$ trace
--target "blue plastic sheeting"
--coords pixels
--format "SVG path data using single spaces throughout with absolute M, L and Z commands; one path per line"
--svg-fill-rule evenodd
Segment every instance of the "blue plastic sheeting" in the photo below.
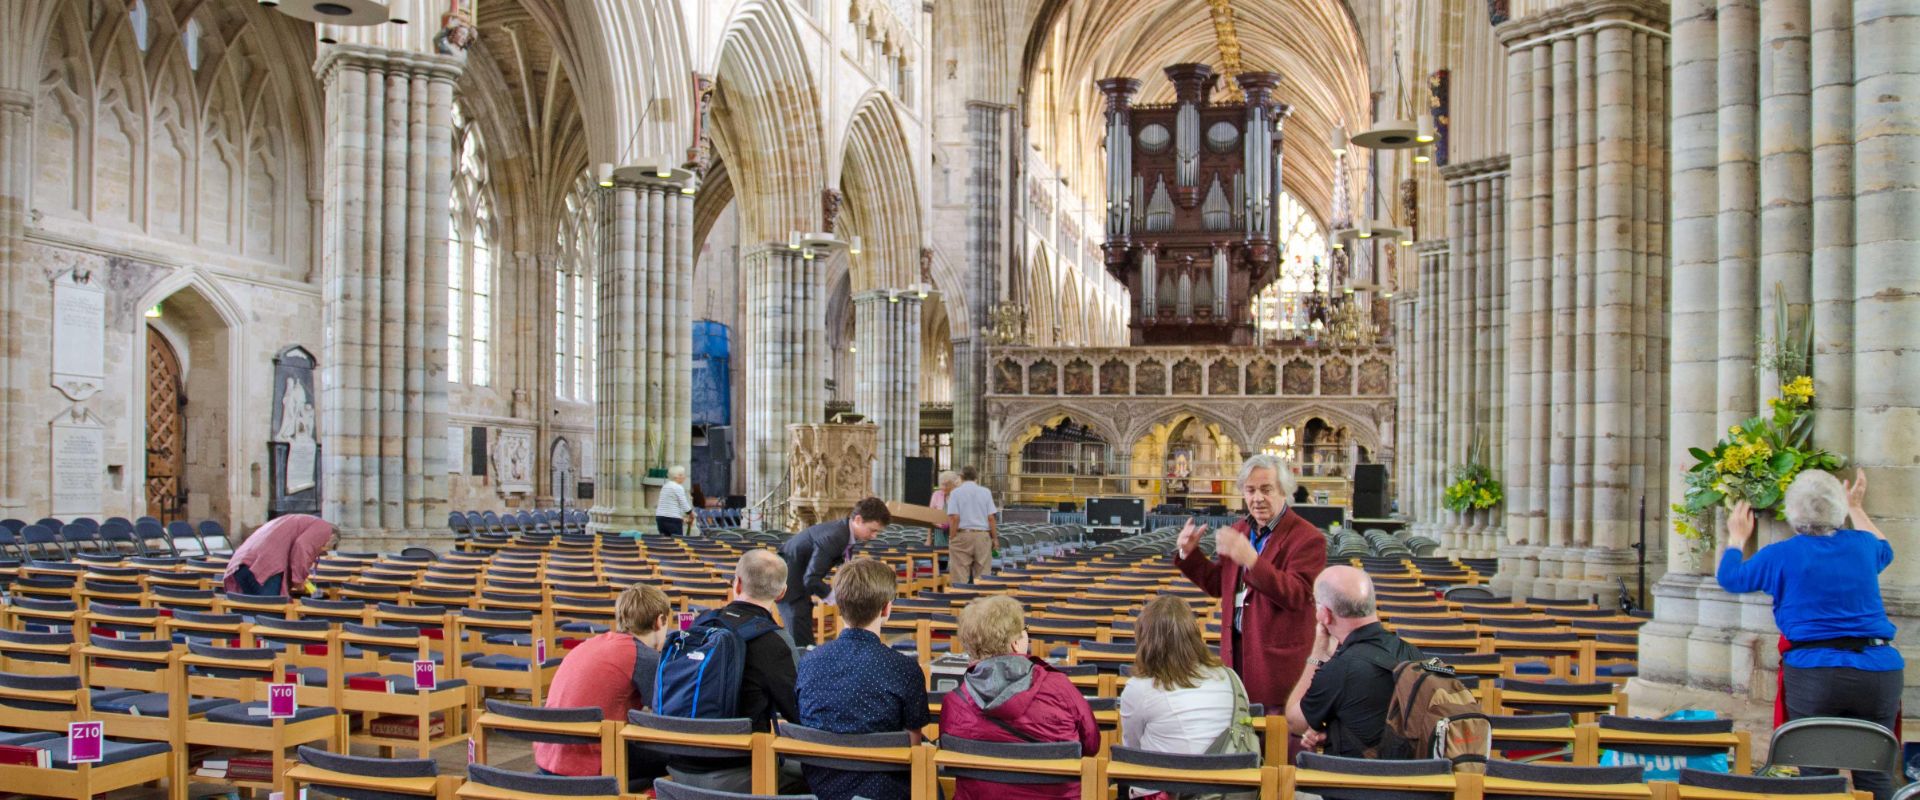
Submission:
M 693 327 L 692 387 L 691 400 L 692 423 L 696 425 L 723 426 L 730 425 L 731 398 L 730 383 L 730 332 L 727 325 L 709 320 L 697 320 Z

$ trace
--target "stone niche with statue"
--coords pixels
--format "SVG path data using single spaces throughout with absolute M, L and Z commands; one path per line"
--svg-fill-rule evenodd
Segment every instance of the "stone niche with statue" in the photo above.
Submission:
M 791 488 L 788 505 L 787 527 L 798 532 L 808 526 L 848 515 L 857 501 L 873 494 L 872 477 L 877 445 L 877 428 L 873 423 L 789 424 L 788 462 Z

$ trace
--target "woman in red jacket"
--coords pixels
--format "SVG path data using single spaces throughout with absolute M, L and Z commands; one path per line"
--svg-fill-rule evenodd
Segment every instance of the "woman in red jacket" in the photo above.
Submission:
M 1088 703 L 1068 678 L 1038 658 L 1027 655 L 1028 639 L 1020 603 L 1003 594 L 974 599 L 959 614 L 957 636 L 960 647 L 974 660 L 958 688 L 948 693 L 942 705 L 940 728 L 942 737 L 1009 743 L 1036 742 L 1077 742 L 1084 756 L 1095 755 L 1099 748 L 1099 732 Z M 965 778 L 957 780 L 955 800 L 1072 800 L 1079 796 L 1079 782 L 1010 785 Z

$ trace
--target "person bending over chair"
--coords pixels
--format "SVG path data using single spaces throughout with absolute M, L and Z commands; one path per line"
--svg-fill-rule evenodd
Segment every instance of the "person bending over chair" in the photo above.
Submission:
M 751 638 L 747 643 L 735 716 L 752 719 L 756 731 L 770 731 L 773 714 L 792 720 L 800 719 L 796 695 L 796 671 L 792 641 L 783 634 L 775 633 Z M 788 564 L 770 549 L 752 549 L 743 554 L 737 563 L 730 604 L 700 617 L 697 626 L 715 620 L 735 630 L 741 629 L 749 618 L 758 617 L 772 622 L 772 608 L 785 591 Z M 669 775 L 675 782 L 702 788 L 749 794 L 752 789 L 751 757 L 730 758 L 681 758 L 669 760 Z M 798 772 L 782 776 L 783 787 L 797 786 Z
M 1788 720 L 1820 716 L 1859 719 L 1894 730 L 1901 704 L 1905 660 L 1892 645 L 1896 630 L 1885 612 L 1878 575 L 1892 563 L 1894 550 L 1863 509 L 1867 482 L 1863 470 L 1847 485 L 1825 471 L 1805 470 L 1788 486 L 1784 501 L 1786 520 L 1798 535 L 1761 547 L 1751 558 L 1743 558 L 1743 548 L 1755 529 L 1754 513 L 1744 499 L 1736 504 L 1728 519 L 1728 541 L 1715 574 L 1721 587 L 1731 593 L 1763 591 L 1772 596 L 1776 625 L 1790 644 L 1782 660 L 1785 704 Z M 1894 785 L 1888 773 L 1859 771 L 1852 774 L 1855 787 L 1881 800 L 1890 799 Z M 1832 775 L 1831 769 L 1801 768 L 1802 775 Z M 1854 528 L 1844 528 L 1850 515 Z
M 924 675 L 915 659 L 891 649 L 878 636 L 897 594 L 897 577 L 892 567 L 875 559 L 862 557 L 842 566 L 837 577 L 835 595 L 843 628 L 838 637 L 816 648 L 800 662 L 797 675 L 801 725 L 831 733 L 854 734 L 907 731 L 917 743 L 921 728 L 931 721 Z M 824 800 L 849 800 L 858 796 L 874 800 L 908 800 L 913 786 L 907 773 L 845 771 L 809 765 L 802 770 L 813 794 Z
M 884 501 L 876 497 L 867 497 L 857 502 L 847 519 L 824 522 L 801 531 L 780 545 L 780 555 L 787 561 L 786 588 L 780 604 L 787 627 L 796 645 L 803 648 L 814 644 L 813 608 L 816 598 L 828 599 L 832 591 L 826 577 L 834 568 L 851 557 L 855 544 L 869 541 L 878 535 L 891 520 L 891 514 Z
M 644 710 L 650 702 L 672 604 L 659 588 L 636 583 L 623 591 L 616 601 L 613 629 L 585 640 L 565 655 L 546 694 L 545 707 L 554 708 L 600 707 L 604 719 L 625 722 L 628 710 Z M 533 746 L 535 765 L 546 773 L 570 776 L 596 776 L 601 774 L 601 757 L 599 744 L 559 744 L 535 742 Z M 666 775 L 664 761 L 629 745 L 629 780 L 646 781 Z
M 1187 755 L 1210 753 L 1233 719 L 1237 701 L 1246 694 L 1238 678 L 1207 649 L 1196 614 L 1185 599 L 1165 593 L 1147 604 L 1137 620 L 1136 631 L 1137 648 L 1132 676 L 1121 693 L 1119 705 L 1123 747 Z
M 993 595 L 975 599 L 962 609 L 958 619 L 957 641 L 972 661 L 959 686 L 945 696 L 940 723 L 941 735 L 981 741 L 1013 743 L 1079 742 L 1083 756 L 1097 754 L 1101 738 L 1090 707 L 1069 678 L 1039 658 L 1028 655 L 1029 643 L 1020 604 L 1008 595 Z M 964 778 L 957 781 L 955 800 L 1069 800 L 1079 797 L 1079 782 L 1021 785 L 999 784 Z
M 1401 662 L 1423 660 L 1423 652 L 1384 629 L 1376 615 L 1373 585 L 1365 572 L 1349 566 L 1330 566 L 1314 582 L 1315 642 L 1304 673 L 1288 699 L 1286 711 L 1290 732 L 1302 736 L 1302 744 L 1310 748 L 1325 743 L 1327 754 L 1346 757 L 1413 757 L 1409 754 L 1384 754 L 1376 752 L 1384 733 L 1388 705 L 1394 690 L 1394 670 Z
M 248 535 L 228 559 L 224 579 L 224 591 L 251 595 L 288 596 L 293 588 L 303 586 L 319 558 L 338 544 L 338 536 L 332 524 L 316 516 L 293 514 L 273 519 Z

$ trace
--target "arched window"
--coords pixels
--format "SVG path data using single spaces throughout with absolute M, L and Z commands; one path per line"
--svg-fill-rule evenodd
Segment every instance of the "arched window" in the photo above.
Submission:
M 484 146 L 478 132 L 456 104 L 454 110 L 454 149 L 456 160 L 451 202 L 448 272 L 448 373 L 450 381 L 483 386 L 490 385 L 492 316 L 491 291 L 494 281 L 494 253 L 496 237 L 491 189 L 487 172 Z
M 1260 336 L 1268 340 L 1297 338 L 1303 336 L 1309 324 L 1307 316 L 1308 300 L 1317 293 L 1323 297 L 1330 292 L 1330 263 L 1327 234 L 1323 226 L 1297 198 L 1284 191 L 1279 194 L 1279 224 L 1281 249 L 1279 277 L 1255 298 L 1255 311 Z
M 554 392 L 557 397 L 589 402 L 594 398 L 597 369 L 596 314 L 597 310 L 601 191 L 587 176 L 581 175 L 565 199 L 565 209 L 557 239 L 558 258 L 554 276 Z

